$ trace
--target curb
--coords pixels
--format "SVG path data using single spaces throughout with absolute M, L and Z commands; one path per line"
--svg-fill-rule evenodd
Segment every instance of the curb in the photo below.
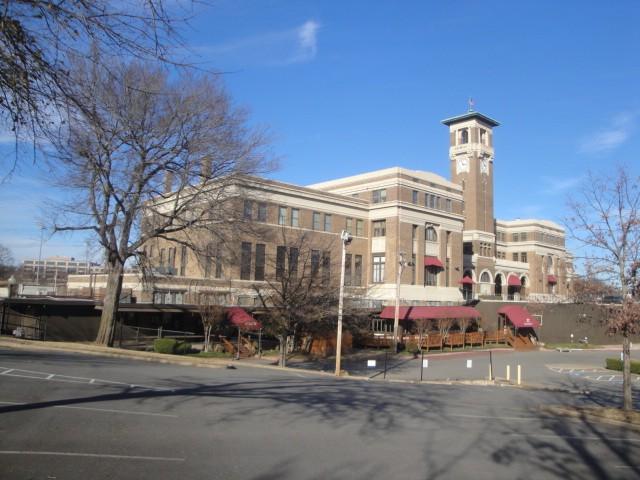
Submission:
M 639 432 L 640 432 L 640 425 L 628 422 L 610 419 L 584 411 L 576 410 L 570 407 L 556 406 L 540 406 L 540 412 L 545 413 L 573 418 L 596 423 L 602 423 L 614 426 L 625 428 Z

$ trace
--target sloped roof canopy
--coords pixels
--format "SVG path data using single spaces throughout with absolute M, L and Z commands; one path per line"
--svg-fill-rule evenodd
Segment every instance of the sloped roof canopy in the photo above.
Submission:
M 424 259 L 424 266 L 428 266 L 426 267 L 432 266 L 440 268 L 444 268 L 443 264 L 437 257 L 433 256 L 425 256 Z
M 540 323 L 533 318 L 533 317 L 524 307 L 516 305 L 509 305 L 501 308 L 498 313 L 505 316 L 515 327 L 522 328 L 535 328 L 540 326 Z
M 511 286 L 518 286 L 518 287 L 522 286 L 520 279 L 516 276 L 514 275 L 510 275 L 508 279 L 508 285 Z
M 243 309 L 239 307 L 232 307 L 227 310 L 226 314 L 231 323 L 237 327 L 243 330 L 259 330 L 261 327 L 260 323 Z
M 425 319 L 442 319 L 446 318 L 453 319 L 469 318 L 471 319 L 480 318 L 481 315 L 475 308 L 467 306 L 426 306 L 406 307 L 400 307 L 399 319 L 408 319 L 412 320 Z M 380 314 L 380 318 L 391 319 L 395 319 L 395 306 L 386 306 Z

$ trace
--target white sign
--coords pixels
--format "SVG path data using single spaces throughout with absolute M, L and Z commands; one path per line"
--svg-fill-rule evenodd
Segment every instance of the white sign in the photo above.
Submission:
M 372 367 L 376 367 L 376 361 L 375 359 L 373 360 L 368 360 L 367 362 L 367 366 L 371 368 Z
M 472 361 L 473 360 L 469 359 L 467 361 L 467 368 L 472 368 Z
M 424 358 L 422 367 L 424 368 L 428 368 L 428 363 L 429 363 L 428 359 L 425 359 Z

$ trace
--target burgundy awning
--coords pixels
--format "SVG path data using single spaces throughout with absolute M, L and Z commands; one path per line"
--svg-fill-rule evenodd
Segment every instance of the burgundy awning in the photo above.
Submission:
M 432 256 L 425 256 L 424 259 L 424 266 L 434 266 L 440 268 L 444 268 L 444 266 L 442 262 L 436 257 Z
M 395 319 L 395 306 L 385 306 L 380 314 L 380 318 L 389 319 Z M 399 319 L 405 319 L 409 318 L 409 312 L 412 307 L 404 306 L 399 307 Z
M 234 325 L 243 330 L 259 330 L 261 327 L 260 323 L 243 309 L 239 307 L 232 307 L 227 310 L 227 317 L 231 322 Z
M 412 308 L 409 314 L 409 318 L 414 320 L 421 319 L 445 319 L 443 318 L 454 319 L 470 318 L 472 319 L 481 317 L 481 315 L 475 308 L 467 306 L 418 306 Z
M 508 279 L 508 285 L 511 286 L 518 286 L 518 287 L 522 286 L 520 279 L 516 276 L 514 275 L 510 275 Z
M 401 306 L 399 310 L 399 319 L 405 320 L 454 318 L 480 318 L 481 314 L 475 308 L 467 306 L 417 306 L 413 307 L 407 306 Z M 395 319 L 395 306 L 385 306 L 380 315 L 381 318 L 390 319 Z
M 556 284 L 558 283 L 556 277 L 553 275 L 548 275 L 547 280 L 549 284 Z
M 464 278 L 457 283 L 464 284 L 468 284 L 472 285 L 476 283 L 468 276 L 465 276 Z
M 509 305 L 501 308 L 498 313 L 503 315 L 516 327 L 520 328 L 529 327 L 534 328 L 540 326 L 540 323 L 533 318 L 533 317 L 524 307 L 516 305 Z

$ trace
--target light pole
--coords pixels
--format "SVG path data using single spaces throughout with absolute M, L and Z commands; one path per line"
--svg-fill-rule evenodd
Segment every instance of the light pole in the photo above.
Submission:
M 341 231 L 342 248 L 342 258 L 341 267 L 340 286 L 339 295 L 338 318 L 336 354 L 336 360 L 335 375 L 339 377 L 341 369 L 341 357 L 343 308 L 344 286 L 345 274 L 346 252 L 346 247 L 351 243 L 352 238 L 345 229 Z
M 405 260 L 404 259 L 405 252 L 398 252 L 399 259 L 398 266 L 399 264 L 396 285 L 395 311 L 394 314 L 394 354 L 397 354 L 398 340 L 399 318 L 400 300 L 400 288 L 401 276 L 404 268 L 408 266 L 412 266 L 414 262 L 410 262 Z
M 13 287 L 17 282 L 13 274 L 12 274 L 7 281 L 8 289 L 8 297 L 9 309 L 11 305 L 12 291 Z M 5 325 L 6 311 L 7 306 L 4 301 L 3 303 L 2 320 L 0 328 L 0 333 L 4 333 L 5 329 Z
M 42 250 L 43 238 L 44 225 L 41 221 L 37 221 L 36 226 L 40 229 L 41 233 L 40 238 L 40 243 L 38 261 L 36 273 L 36 285 L 39 285 L 39 278 L 41 259 Z

